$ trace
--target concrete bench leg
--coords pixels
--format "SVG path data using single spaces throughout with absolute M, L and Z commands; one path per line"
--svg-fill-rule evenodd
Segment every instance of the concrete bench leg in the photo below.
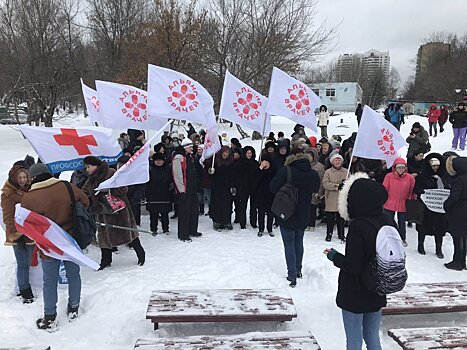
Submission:
M 158 330 L 159 328 L 159 323 L 155 322 L 153 322 L 154 324 L 154 330 Z

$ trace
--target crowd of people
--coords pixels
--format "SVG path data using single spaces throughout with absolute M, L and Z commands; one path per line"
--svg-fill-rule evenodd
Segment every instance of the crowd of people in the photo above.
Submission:
M 269 134 L 258 155 L 252 146 L 243 146 L 237 138 L 228 139 L 226 131 L 218 137 L 223 146 L 214 157 L 202 160 L 205 131 L 197 132 L 192 124 L 188 124 L 187 133 L 165 133 L 151 151 L 148 183 L 95 192 L 100 183 L 108 179 L 145 144 L 145 133 L 139 130 L 129 130 L 117 138 L 123 153 L 114 167 L 93 156 L 84 157 L 85 169 L 73 172 L 71 180 L 74 197 L 93 214 L 99 224 L 95 243 L 101 250 L 100 271 L 112 264 L 112 252 L 124 244 L 134 249 L 140 267 L 145 264 L 145 251 L 140 242 L 138 233 L 141 229 L 141 207 L 145 206 L 149 213 L 151 233 L 156 237 L 160 225 L 163 234 L 170 234 L 170 212 L 174 213 L 171 219 L 178 219 L 177 233 L 179 241 L 187 243 L 203 234 L 197 230 L 200 215 L 209 216 L 215 231 L 231 231 L 237 223 L 240 230 L 253 229 L 259 238 L 266 234 L 273 237 L 278 227 L 283 241 L 289 286 L 294 287 L 302 276 L 303 242 L 305 231 L 313 232 L 320 223 L 326 228 L 323 238 L 330 243 L 336 230 L 338 240 L 346 245 L 344 255 L 333 249 L 324 250 L 327 257 L 341 270 L 337 303 L 342 308 L 347 337 L 351 337 L 354 322 L 367 323 L 370 328 L 367 344 L 380 342 L 374 328 L 379 322 L 381 308 L 387 300 L 368 291 L 365 295 L 354 275 L 368 257 L 356 253 L 364 251 L 371 256 L 379 226 L 389 224 L 397 228 L 404 246 L 407 247 L 406 228 L 415 225 L 418 236 L 417 252 L 426 256 L 425 243 L 426 236 L 433 236 L 435 241 L 435 255 L 443 260 L 443 238 L 448 231 L 453 237 L 454 253 L 452 261 L 445 264 L 447 269 L 466 270 L 466 232 L 462 213 L 467 209 L 467 159 L 456 154 L 453 150 L 464 149 L 467 115 L 462 103 L 447 118 L 453 125 L 456 144 L 452 150 L 443 154 L 432 152 L 427 130 L 418 122 L 413 123 L 407 139 L 408 149 L 407 160 L 399 157 L 389 169 L 384 161 L 360 158 L 352 155 L 358 132 L 344 140 L 338 135 L 327 137 L 328 113 L 325 105 L 318 112 L 322 138 L 306 135 L 304 126 L 297 124 L 289 138 L 281 131 Z M 29 282 L 29 268 L 34 242 L 17 232 L 14 225 L 14 206 L 19 202 L 24 208 L 40 213 L 55 222 L 71 234 L 72 215 L 67 188 L 41 163 L 31 164 L 29 156 L 28 161 L 18 161 L 13 165 L 2 191 L 1 203 L 6 231 L 6 244 L 13 246 L 17 265 L 17 281 L 23 302 L 30 303 L 35 300 Z M 44 277 L 44 316 L 36 321 L 38 328 L 50 330 L 56 323 L 57 283 L 60 261 L 41 254 Z M 297 205 L 292 216 L 286 219 L 276 216 L 272 209 L 275 196 L 290 177 L 293 186 L 298 189 Z M 69 260 L 65 264 L 69 287 L 68 315 L 71 321 L 78 316 L 81 288 L 79 266 Z M 432 211 L 421 201 L 421 195 L 429 189 L 450 189 L 450 196 L 444 204 L 446 215 Z M 365 172 L 367 178 L 355 182 L 345 197 L 346 209 L 343 213 L 339 199 L 349 175 Z M 431 108 L 428 117 L 431 134 L 437 135 L 436 118 L 442 133 L 444 124 L 438 121 L 443 112 L 438 113 Z M 401 110 L 396 106 L 388 111 L 391 123 L 399 129 L 404 117 L 392 117 Z M 423 208 L 420 221 L 408 213 L 410 200 Z M 107 195 L 124 203 L 117 213 L 108 210 Z M 375 224 L 368 229 L 368 216 Z M 367 319 L 357 319 L 355 314 L 360 314 Z

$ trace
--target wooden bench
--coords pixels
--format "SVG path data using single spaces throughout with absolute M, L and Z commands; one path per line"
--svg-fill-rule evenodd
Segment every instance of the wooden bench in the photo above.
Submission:
M 136 350 L 190 350 L 230 349 L 245 350 L 252 349 L 256 350 L 267 349 L 296 350 L 320 350 L 320 347 L 311 333 L 307 332 L 273 332 L 269 333 L 250 333 L 238 335 L 226 336 L 196 336 L 181 338 L 138 339 L 134 348 Z
M 281 289 L 277 290 L 267 289 L 258 290 L 246 289 L 221 289 L 219 290 L 159 290 L 152 293 L 147 310 L 146 319 L 150 319 L 154 326 L 154 330 L 158 329 L 158 324 L 163 322 L 167 323 L 184 322 L 233 322 L 288 321 L 297 316 L 296 310 L 288 291 Z
M 443 282 L 439 283 L 415 283 L 407 284 L 403 291 L 389 295 L 388 294 L 387 305 L 382 311 L 383 315 L 425 314 L 430 313 L 462 312 L 467 311 L 467 282 Z
M 419 328 L 397 329 L 392 329 L 388 331 L 389 336 L 393 338 L 404 350 L 427 349 L 467 349 L 467 327 L 440 327 L 438 328 Z

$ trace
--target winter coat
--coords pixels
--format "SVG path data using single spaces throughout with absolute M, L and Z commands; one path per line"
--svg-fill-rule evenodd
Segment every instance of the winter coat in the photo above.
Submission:
M 256 154 L 254 148 L 250 146 L 246 146 L 244 149 L 244 155 L 248 149 L 252 151 L 252 158 L 248 159 L 244 156 L 241 160 L 242 164 L 242 168 L 246 168 L 248 174 L 247 179 L 247 188 L 248 196 L 253 196 L 256 194 L 257 180 L 256 176 L 259 166 L 259 162 L 255 160 Z
M 390 121 L 392 123 L 401 123 L 402 121 L 403 115 L 400 111 L 400 110 L 395 109 L 391 109 L 387 112 L 389 113 Z
M 246 199 L 251 192 L 251 182 L 252 180 L 249 165 L 243 158 L 233 161 L 232 186 L 236 192 L 236 196 Z
M 130 141 L 124 138 L 119 137 L 117 140 L 122 150 L 127 149 L 129 148 L 130 142 Z
M 127 197 L 131 205 L 134 206 L 139 205 L 141 202 L 145 197 L 145 185 L 143 184 L 137 184 L 135 185 L 131 185 L 127 186 Z
M 339 204 L 339 213 L 346 220 L 350 220 L 350 225 L 346 239 L 345 254 L 336 253 L 332 260 L 334 265 L 340 269 L 336 303 L 341 309 L 355 313 L 366 313 L 379 311 L 382 307 L 386 306 L 386 296 L 381 296 L 365 288 L 365 273 L 368 269 L 369 261 L 376 256 L 376 239 L 379 229 L 386 224 L 385 218 L 382 207 L 387 198 L 387 194 L 383 186 L 377 182 L 367 179 L 360 179 L 361 173 L 350 176 L 340 193 Z
M 157 210 L 166 211 L 170 210 L 173 195 L 171 189 L 173 187 L 173 183 L 171 171 L 170 166 L 166 163 L 161 167 L 156 166 L 152 161 L 149 173 L 150 180 L 146 185 L 146 199 L 148 203 L 146 207 L 148 211 Z M 168 202 L 166 203 L 150 203 L 152 202 Z
M 428 189 L 445 189 L 445 179 L 447 175 L 445 170 L 445 161 L 441 154 L 435 153 L 431 153 L 423 160 L 424 164 L 420 175 L 416 177 L 416 181 L 414 191 L 417 195 L 419 200 L 421 201 L 420 195 L 424 193 Z M 430 210 L 425 206 L 422 225 L 418 224 L 416 226 L 417 231 L 426 235 L 436 235 L 443 236 L 446 231 L 445 215 L 443 214 L 434 212 Z M 439 170 L 435 173 L 432 169 L 429 161 L 434 158 L 437 158 L 440 162 Z
M 463 128 L 467 127 L 467 112 L 464 106 L 464 110 L 461 110 L 463 111 L 457 109 L 452 112 L 451 113 L 449 119 L 450 123 L 451 123 L 453 128 Z
M 416 152 L 420 150 L 424 151 L 426 148 L 427 143 L 429 140 L 429 136 L 427 131 L 421 126 L 418 132 L 416 133 L 414 138 L 408 137 L 407 137 L 406 141 L 409 145 L 408 151 L 407 153 L 407 157 L 409 157 L 413 156 Z
M 363 108 L 360 104 L 356 109 L 355 114 L 357 116 L 357 120 L 359 124 L 360 123 L 362 116 L 363 112 Z
M 257 180 L 256 193 L 255 195 L 258 208 L 263 208 L 267 210 L 270 210 L 272 203 L 274 199 L 274 193 L 271 192 L 270 185 L 272 180 L 276 174 L 276 170 L 271 166 L 267 169 L 260 170 L 259 166 L 256 171 L 255 177 Z M 271 160 L 266 157 L 262 160 Z
M 182 147 L 178 147 L 174 153 L 174 156 L 172 162 L 172 172 L 176 193 L 185 193 L 189 195 L 197 194 L 198 190 L 198 186 L 200 185 L 195 166 L 193 158 L 190 154 L 186 154 Z
M 325 191 L 325 212 L 338 212 L 338 197 L 339 191 L 336 187 L 336 185 L 341 185 L 345 180 L 347 176 L 347 169 L 342 167 L 339 169 L 334 168 L 336 167 L 331 167 L 325 171 L 322 183 L 323 187 Z
M 433 108 L 434 107 L 430 108 L 427 114 L 429 124 L 430 123 L 437 123 L 441 114 L 440 110 L 435 107 Z
M 392 172 L 386 175 L 384 179 L 383 184 L 386 189 L 388 193 L 388 199 L 384 206 L 385 209 L 396 212 L 406 212 L 406 207 L 405 203 L 407 199 L 411 199 L 413 197 L 413 193 L 415 184 L 415 180 L 413 176 L 407 172 L 407 171 L 400 176 L 396 173 L 395 166 L 398 164 L 402 164 L 406 165 L 406 161 L 402 158 L 398 158 L 394 163 L 392 168 Z
M 319 190 L 320 184 L 319 176 L 316 171 L 312 170 L 308 157 L 304 154 L 297 154 L 288 157 L 284 168 L 279 171 L 272 180 L 270 184 L 270 189 L 273 194 L 277 193 L 287 180 L 287 167 L 290 167 L 291 171 L 291 182 L 298 190 L 298 201 L 294 212 L 288 220 L 283 220 L 278 217 L 279 223 L 283 227 L 293 230 L 299 229 L 303 230 L 308 226 L 311 208 L 311 204 L 312 194 L 317 192 Z
M 30 191 L 24 194 L 21 202 L 21 206 L 29 210 L 44 216 L 56 223 L 73 237 L 75 236 L 72 231 L 73 215 L 70 196 L 66 186 L 61 180 L 52 177 L 46 180 L 32 184 Z M 90 204 L 89 200 L 83 192 L 71 183 L 74 196 L 76 201 L 81 203 L 87 208 Z
M 410 156 L 412 157 L 408 157 L 407 161 L 408 173 L 411 174 L 415 174 L 419 175 L 421 172 L 424 164 L 424 160 L 422 159 L 421 161 L 417 161 L 414 156 Z
M 450 191 L 450 195 L 444 203 L 444 209 L 446 213 L 447 223 L 447 231 L 453 235 L 463 236 L 467 236 L 467 227 L 465 217 L 467 210 L 467 158 L 463 157 L 449 157 L 446 163 L 446 168 L 450 175 L 454 177 Z
M 310 152 L 309 152 L 311 156 L 310 163 L 312 169 L 317 172 L 318 175 L 320 180 L 320 184 L 318 192 L 314 193 L 313 194 L 312 203 L 313 205 L 317 205 L 321 202 L 321 198 L 323 197 L 325 192 L 323 187 L 322 182 L 324 175 L 325 170 L 324 165 L 323 165 L 317 161 L 318 157 L 318 153 L 316 149 L 311 149 Z
M 234 165 L 231 153 L 228 158 L 224 160 L 222 157 L 222 152 L 227 149 L 231 150 L 228 146 L 224 146 L 216 155 L 215 168 L 215 172 L 211 175 L 212 181 L 210 204 L 210 210 L 209 208 L 210 217 L 213 222 L 221 224 L 231 224 L 232 203 L 233 197 L 232 198 L 231 188 L 233 188 L 233 179 Z
M 18 243 L 14 242 L 22 236 L 22 234 L 16 231 L 14 220 L 15 210 L 15 205 L 22 202 L 21 201 L 23 197 L 26 192 L 14 186 L 8 179 L 4 185 L 2 189 L 1 198 L 1 206 L 3 214 L 3 220 L 5 227 L 6 239 L 4 243 L 6 245 L 15 245 Z M 27 244 L 34 244 L 33 241 L 26 237 Z
M 127 187 L 112 188 L 108 191 L 113 195 L 118 197 L 125 202 L 126 207 L 114 214 L 103 214 L 104 207 L 102 203 L 103 198 L 107 192 L 103 191 L 96 195 L 95 190 L 102 182 L 112 177 L 116 170 L 109 167 L 107 163 L 103 162 L 97 169 L 94 174 L 89 175 L 88 179 L 83 187 L 83 192 L 90 198 L 90 212 L 95 215 L 97 221 L 104 224 L 121 226 L 129 228 L 137 228 L 135 220 L 127 194 Z M 114 228 L 107 226 L 102 226 L 98 225 L 97 237 L 100 248 L 111 248 L 130 243 L 138 236 L 138 232 Z
M 438 120 L 438 124 L 441 126 L 445 124 L 449 117 L 448 110 L 444 107 L 445 108 L 440 108 L 440 115 Z
M 326 111 L 320 111 L 318 117 L 318 126 L 321 127 L 327 126 L 329 123 L 329 113 Z
M 70 182 L 77 186 L 77 187 L 81 189 L 84 185 L 88 177 L 88 175 L 85 170 L 75 170 L 72 174 Z
M 187 133 L 188 138 L 192 139 L 191 138 L 192 135 L 197 133 L 193 126 L 190 126 L 190 127 Z

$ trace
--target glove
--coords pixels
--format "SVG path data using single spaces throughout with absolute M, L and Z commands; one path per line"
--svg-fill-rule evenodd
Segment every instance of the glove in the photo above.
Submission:
M 231 196 L 236 196 L 236 188 L 232 187 L 231 189 L 230 187 L 230 193 L 233 195 Z
M 331 251 L 327 254 L 327 258 L 331 261 L 333 261 L 333 260 L 335 256 L 338 252 L 339 251 L 337 251 L 333 248 L 331 248 Z
M 26 237 L 23 235 L 21 235 L 15 242 L 17 243 L 17 247 L 21 249 L 26 249 Z
M 343 187 L 345 182 L 343 181 L 340 185 L 339 183 L 338 190 L 341 190 Z

